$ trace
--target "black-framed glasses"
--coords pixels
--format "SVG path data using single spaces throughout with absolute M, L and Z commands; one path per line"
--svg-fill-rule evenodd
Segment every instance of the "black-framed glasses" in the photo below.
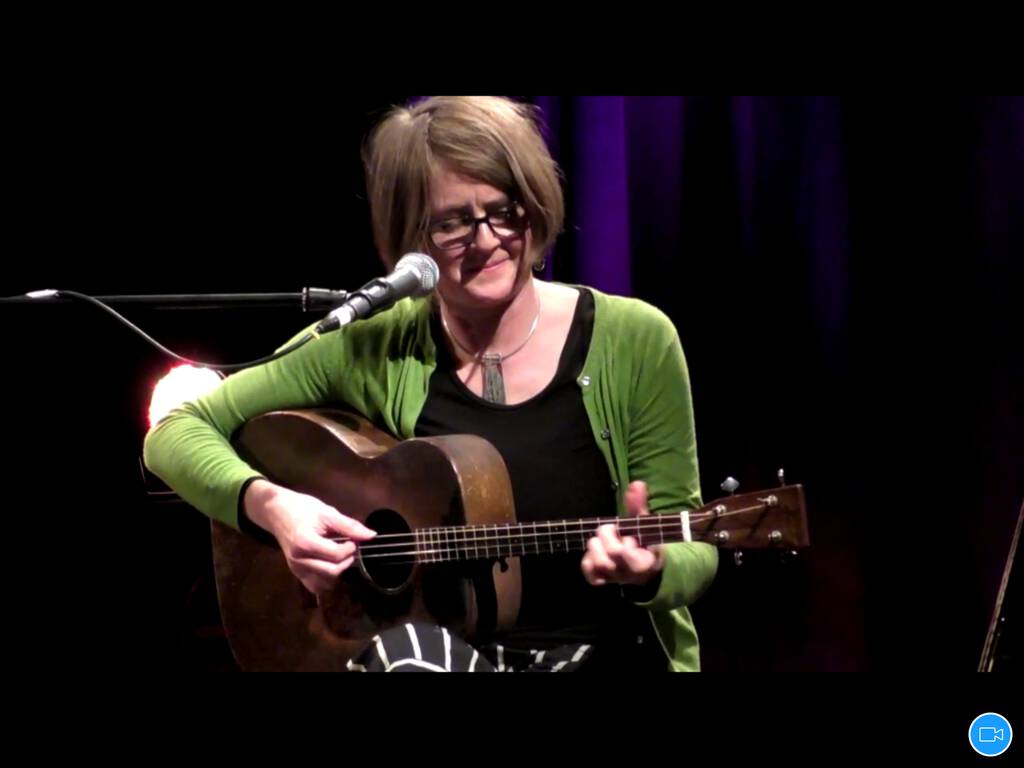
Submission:
M 429 227 L 430 240 L 435 246 L 444 250 L 451 250 L 464 247 L 475 240 L 478 226 L 483 223 L 487 223 L 494 235 L 501 240 L 521 235 L 525 228 L 525 213 L 519 205 L 509 204 L 477 218 L 466 215 L 455 215 L 431 223 Z

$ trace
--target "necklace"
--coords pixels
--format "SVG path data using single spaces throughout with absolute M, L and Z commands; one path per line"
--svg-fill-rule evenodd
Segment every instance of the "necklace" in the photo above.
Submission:
M 540 315 L 540 302 L 538 296 L 537 312 L 527 336 L 515 349 L 505 354 L 491 352 L 475 353 L 465 347 L 451 331 L 448 325 L 443 310 L 441 314 L 441 322 L 446 333 L 458 347 L 478 361 L 483 365 L 484 380 L 483 397 L 486 401 L 498 404 L 506 404 L 506 399 L 501 364 L 524 348 L 537 329 Z

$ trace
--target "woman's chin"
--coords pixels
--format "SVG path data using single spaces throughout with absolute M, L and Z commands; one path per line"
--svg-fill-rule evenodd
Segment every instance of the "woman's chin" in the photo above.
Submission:
M 509 302 L 515 295 L 517 288 L 517 272 L 513 260 L 507 260 L 490 268 L 474 272 L 464 276 L 461 287 L 467 298 L 471 299 L 477 302 L 495 305 Z

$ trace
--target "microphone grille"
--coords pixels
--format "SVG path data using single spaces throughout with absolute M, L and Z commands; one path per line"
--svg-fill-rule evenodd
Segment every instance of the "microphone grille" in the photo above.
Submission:
M 421 253 L 409 253 L 402 257 L 396 265 L 395 270 L 407 269 L 416 273 L 420 282 L 420 287 L 416 294 L 420 296 L 429 294 L 436 288 L 439 277 L 439 269 L 435 261 L 428 255 Z

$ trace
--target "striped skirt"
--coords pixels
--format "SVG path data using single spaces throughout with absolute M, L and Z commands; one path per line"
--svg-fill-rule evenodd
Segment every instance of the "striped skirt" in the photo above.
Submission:
M 349 671 L 376 672 L 568 672 L 578 670 L 589 658 L 593 647 L 585 644 L 570 644 L 547 650 L 525 650 L 506 648 L 498 643 L 492 643 L 476 648 L 440 626 L 416 622 L 392 628 L 377 635 L 365 650 L 347 663 Z

